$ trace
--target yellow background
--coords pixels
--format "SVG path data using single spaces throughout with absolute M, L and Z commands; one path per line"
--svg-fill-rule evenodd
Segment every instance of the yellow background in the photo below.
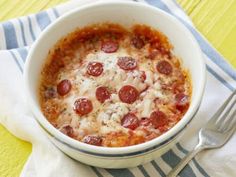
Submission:
M 184 8 L 191 18 L 196 26 L 202 33 L 221 54 L 236 68 L 236 0 L 177 0 L 182 7 Z M 23 141 L 15 137 L 8 132 L 4 127 L 0 125 L 0 177 L 15 177 L 19 176 L 25 162 L 30 154 L 32 149 L 31 144 Z M 0 0 L 0 21 L 2 21 L 28 14 L 37 12 L 44 9 L 54 6 L 58 4 L 67 1 L 65 0 Z

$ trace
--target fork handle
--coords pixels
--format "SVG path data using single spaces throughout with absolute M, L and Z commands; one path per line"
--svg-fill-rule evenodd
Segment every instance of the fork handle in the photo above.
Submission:
M 171 172 L 165 177 L 176 177 L 188 163 L 196 154 L 204 149 L 205 148 L 201 145 L 199 144 L 193 149 L 195 150 L 193 150 L 186 155 L 177 165 L 176 167 L 171 170 Z

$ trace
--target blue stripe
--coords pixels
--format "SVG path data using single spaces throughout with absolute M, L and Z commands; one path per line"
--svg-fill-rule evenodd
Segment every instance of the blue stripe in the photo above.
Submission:
M 42 30 L 48 26 L 51 22 L 51 21 L 46 11 L 43 11 L 41 12 L 37 14 L 36 13 L 36 18 L 39 26 L 41 30 Z
M 178 149 L 186 155 L 190 152 L 188 151 L 181 146 L 180 143 L 177 143 L 176 146 Z
M 91 168 L 98 177 L 103 177 L 103 175 L 97 170 L 98 169 L 92 166 L 91 167 Z
M 17 48 L 18 47 L 18 43 L 17 41 L 15 28 L 12 22 L 8 21 L 9 22 L 5 22 L 2 24 L 4 32 L 6 43 L 6 48 L 9 49 Z
M 129 171 L 131 170 L 125 169 L 105 169 L 114 177 L 136 177 Z
M 18 20 L 20 24 L 21 31 L 24 45 L 24 46 L 28 45 L 26 43 L 25 33 L 24 32 L 24 27 L 21 19 L 19 18 Z
M 183 20 L 177 16 L 174 15 L 170 10 L 163 2 L 155 0 L 145 0 L 150 4 L 160 8 L 165 11 L 173 15 L 174 16 L 184 24 L 190 31 L 196 39 L 198 42 L 202 51 L 207 55 L 210 60 L 211 60 L 223 70 L 230 76 L 235 80 L 236 80 L 236 73 L 234 69 L 229 65 L 217 51 L 210 45 L 209 44 L 193 27 Z
M 17 51 L 20 55 L 23 62 L 25 62 L 28 52 L 29 51 L 25 48 L 18 48 Z
M 216 78 L 225 86 L 230 90 L 232 91 L 235 90 L 233 86 L 230 84 L 218 74 L 210 67 L 207 65 L 206 66 L 206 67 L 208 71 L 209 72 Z
M 58 18 L 60 16 L 56 8 L 52 8 L 52 10 L 56 18 Z
M 164 161 L 172 168 L 174 168 L 181 160 L 181 158 L 176 155 L 172 150 L 169 150 L 168 152 L 161 156 Z M 180 177 L 196 177 L 196 176 L 193 171 L 189 165 L 186 165 L 185 167 L 179 174 Z
M 194 164 L 201 174 L 206 177 L 210 177 L 206 172 L 200 165 L 196 160 L 194 157 L 193 160 L 192 160 Z M 177 143 L 176 146 L 178 149 L 186 155 L 188 154 L 188 151 L 181 146 L 180 143 Z
M 161 176 L 161 177 L 165 177 L 166 176 L 164 172 L 162 170 L 153 159 L 151 162 L 151 163 L 156 170 Z
M 138 168 L 142 173 L 144 176 L 145 177 L 150 177 L 150 176 L 142 165 L 139 165 Z
M 33 31 L 31 19 L 30 20 L 29 16 L 27 16 L 27 19 L 29 23 L 29 28 L 31 36 L 33 40 L 34 42 L 36 38 L 34 32 Z
M 192 160 L 194 164 L 201 174 L 205 177 L 210 177 L 206 172 L 199 164 L 196 160 L 195 158 Z
M 146 0 L 148 3 L 163 10 L 171 14 L 172 14 L 172 13 L 164 3 L 163 3 L 159 0 Z
M 21 72 L 22 73 L 23 73 L 23 69 L 20 64 L 16 56 L 13 51 L 9 50 L 14 60 L 14 61 L 17 65 Z

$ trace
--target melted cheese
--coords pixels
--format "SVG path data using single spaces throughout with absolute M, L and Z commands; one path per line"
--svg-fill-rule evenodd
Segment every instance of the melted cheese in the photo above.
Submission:
M 71 73 L 64 73 L 74 77 L 73 84 L 75 88 L 71 91 L 70 95 L 63 100 L 69 108 L 74 104 L 75 100 L 81 97 L 87 98 L 91 100 L 93 104 L 93 111 L 87 115 L 79 117 L 72 109 L 68 110 L 71 114 L 71 123 L 72 127 L 79 128 L 79 135 L 84 136 L 84 131 L 92 133 L 98 130 L 100 134 L 106 134 L 112 132 L 116 132 L 120 131 L 127 132 L 127 129 L 121 126 L 121 118 L 131 110 L 136 112 L 138 118 L 149 117 L 151 112 L 155 109 L 154 101 L 156 98 L 167 99 L 165 94 L 162 93 L 161 87 L 158 81 L 159 76 L 157 72 L 154 72 L 150 69 L 153 64 L 149 61 L 145 63 L 139 63 L 139 70 L 135 70 L 131 72 L 122 70 L 117 64 L 118 57 L 127 56 L 130 55 L 123 50 L 119 50 L 118 52 L 110 54 L 102 52 L 89 53 L 84 60 L 82 66 L 78 69 L 71 71 Z M 125 85 L 131 85 L 137 89 L 140 92 L 148 87 L 148 89 L 140 94 L 140 98 L 144 101 L 138 100 L 132 104 L 123 103 L 119 100 L 118 93 L 119 89 Z M 102 104 L 96 99 L 95 92 L 98 86 L 105 86 L 113 89 L 115 93 L 111 94 L 111 97 Z M 103 73 L 98 77 L 88 76 L 86 73 L 86 67 L 89 62 L 99 62 L 103 63 Z M 147 79 L 143 82 L 140 77 L 144 70 Z M 64 78 L 69 77 L 62 74 L 61 73 L 60 78 Z M 92 123 L 97 121 L 99 128 Z M 63 122 L 63 118 L 60 118 L 61 122 Z
M 150 113 L 154 105 L 153 106 L 154 95 L 147 94 L 143 98 L 146 100 L 143 102 L 136 102 L 131 105 L 124 103 L 120 101 L 117 93 L 122 86 L 127 85 L 131 85 L 137 89 L 140 92 L 145 89 L 148 85 L 152 85 L 154 81 L 153 80 L 154 73 L 153 73 L 143 66 L 139 66 L 143 70 L 135 70 L 131 72 L 125 71 L 117 65 L 117 61 L 118 57 L 129 56 L 124 50 L 120 50 L 115 53 L 109 54 L 102 52 L 91 53 L 86 56 L 82 65 L 79 69 L 71 71 L 71 73 L 65 72 L 61 73 L 60 78 L 67 78 L 69 74 L 75 80 L 72 81 L 75 88 L 71 91 L 69 96 L 68 96 L 63 100 L 68 106 L 73 105 L 76 100 L 81 97 L 90 99 L 93 104 L 93 111 L 87 115 L 81 117 L 76 114 L 71 110 L 67 110 L 71 112 L 71 116 L 72 118 L 71 123 L 73 127 L 78 127 L 81 129 L 86 129 L 90 131 L 94 127 L 90 124 L 88 120 L 90 119 L 95 122 L 97 121 L 100 125 L 100 133 L 104 134 L 107 133 L 117 131 L 128 131 L 121 126 L 120 122 L 123 116 L 129 112 L 129 110 L 143 110 L 138 117 L 147 117 Z M 95 92 L 98 86 L 105 86 L 113 89 L 115 93 L 111 95 L 110 99 L 106 100 L 104 104 L 102 104 L 96 99 Z M 103 63 L 103 73 L 98 77 L 88 76 L 86 73 L 86 67 L 89 62 L 99 62 Z M 146 80 L 144 83 L 140 78 L 142 71 L 146 71 Z
M 155 60 L 145 60 L 145 62 L 139 62 L 136 57 L 138 64 L 138 68 L 132 71 L 126 71 L 122 69 L 116 64 L 119 57 L 130 56 L 134 56 L 136 55 L 131 55 L 123 49 L 120 49 L 115 53 L 108 54 L 101 51 L 89 53 L 83 60 L 83 63 L 79 66 L 65 72 L 63 69 L 59 75 L 58 80 L 66 78 L 71 78 L 73 87 L 68 96 L 61 100 L 61 104 L 67 105 L 66 113 L 61 114 L 58 119 L 58 126 L 62 127 L 66 124 L 70 124 L 74 129 L 79 139 L 80 139 L 87 134 L 99 133 L 100 134 L 107 134 L 113 132 L 127 132 L 128 130 L 121 125 L 121 120 L 125 114 L 131 111 L 135 113 L 138 118 L 149 117 L 152 111 L 156 109 L 155 100 L 157 98 L 165 101 L 172 100 L 169 94 L 164 94 L 158 79 L 163 79 L 155 70 L 156 62 Z M 132 104 L 121 103 L 118 94 L 120 88 L 125 85 L 130 85 L 136 88 L 140 93 L 139 99 Z M 77 99 L 82 97 L 91 100 L 93 107 L 92 113 L 82 116 L 77 115 L 73 110 L 72 106 Z M 110 88 L 112 91 L 111 97 L 102 104 L 96 99 L 95 92 L 97 87 L 104 86 Z M 103 73 L 97 77 L 91 76 L 87 74 L 87 66 L 89 62 L 101 62 L 103 65 Z M 166 84 L 173 82 L 173 78 L 165 76 L 164 81 Z M 143 72 L 145 72 L 146 78 L 144 82 L 141 78 Z M 138 134 L 143 133 L 138 128 L 137 131 Z M 162 109 L 166 109 L 164 106 Z

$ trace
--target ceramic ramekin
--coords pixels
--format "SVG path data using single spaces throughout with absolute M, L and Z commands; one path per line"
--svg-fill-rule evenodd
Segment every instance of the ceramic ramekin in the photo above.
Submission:
M 188 125 L 198 109 L 202 98 L 205 82 L 205 66 L 200 49 L 196 41 L 189 31 L 176 19 L 163 11 L 148 5 L 142 3 L 130 2 L 110 2 L 96 3 L 80 7 L 71 11 L 58 19 L 43 31 L 30 50 L 26 63 L 24 75 L 26 92 L 31 109 L 34 114 L 37 121 L 47 134 L 49 138 L 58 148 L 71 157 L 79 161 L 90 165 L 107 168 L 123 168 L 136 166 L 140 164 L 145 163 L 161 155 L 165 152 L 170 149 L 173 144 L 179 139 L 184 132 L 186 125 Z M 117 23 L 127 27 L 137 24 L 145 24 L 161 31 L 167 36 L 174 47 L 174 53 L 182 59 L 183 66 L 189 70 L 192 81 L 192 94 L 191 103 L 189 109 L 184 116 L 172 129 L 160 136 L 148 142 L 142 144 L 126 147 L 113 148 L 92 146 L 75 140 L 65 135 L 51 125 L 44 116 L 40 108 L 38 94 L 39 77 L 45 60 L 50 48 L 61 38 L 78 27 L 85 27 L 83 26 L 101 22 L 108 22 Z

